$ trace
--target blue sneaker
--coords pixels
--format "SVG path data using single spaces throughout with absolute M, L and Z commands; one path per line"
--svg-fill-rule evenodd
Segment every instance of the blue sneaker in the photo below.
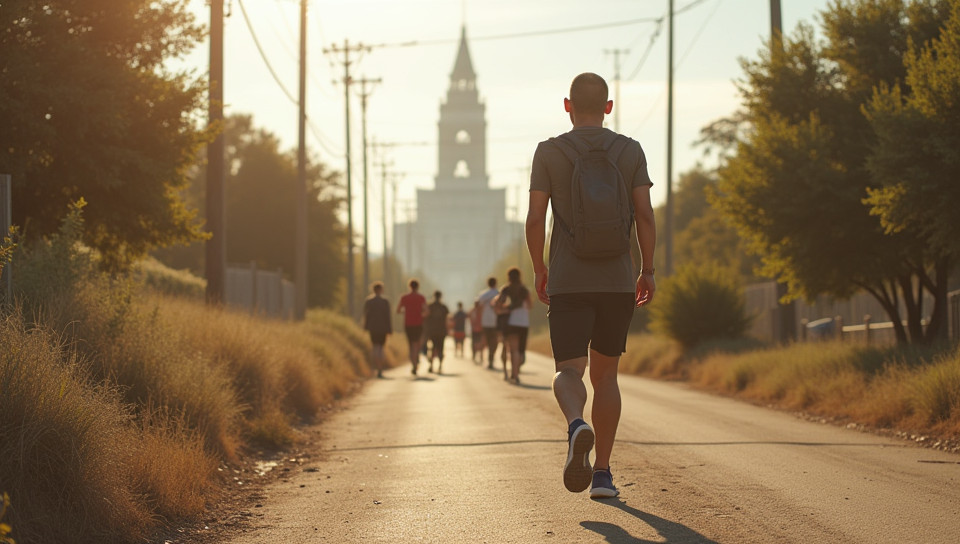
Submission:
M 568 432 L 568 453 L 563 472 L 564 485 L 570 492 L 580 492 L 586 490 L 590 485 L 593 472 L 589 457 L 594 444 L 595 437 L 593 429 L 584 421 L 578 418 L 571 423 Z
M 619 492 L 612 482 L 612 475 L 610 469 L 597 469 L 593 474 L 592 483 L 590 493 L 590 498 L 611 498 L 619 496 Z

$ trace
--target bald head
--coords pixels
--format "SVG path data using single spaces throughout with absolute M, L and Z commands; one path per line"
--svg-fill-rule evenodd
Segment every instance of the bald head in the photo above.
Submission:
M 586 72 L 575 77 L 570 87 L 569 98 L 576 112 L 587 115 L 604 115 L 608 99 L 608 86 L 604 79 L 595 73 Z

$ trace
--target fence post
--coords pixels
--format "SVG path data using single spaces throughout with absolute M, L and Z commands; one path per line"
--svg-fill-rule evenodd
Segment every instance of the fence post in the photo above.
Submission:
M 808 334 L 807 327 L 809 320 L 806 318 L 802 318 L 801 321 L 801 341 L 806 342 L 807 340 L 807 332 Z
M 11 176 L 8 174 L 0 174 L 0 230 L 0 241 L 8 235 L 12 222 L 12 187 Z M 3 300 L 9 302 L 12 300 L 12 268 L 8 265 L 2 267 L 2 272 L 0 272 L 0 290 L 3 294 Z
M 834 319 L 836 330 L 836 334 L 838 339 L 842 342 L 843 340 L 843 318 L 841 315 L 837 315 Z
M 870 313 L 863 316 L 865 335 L 865 339 L 866 345 L 870 345 L 871 340 L 870 325 L 872 319 Z

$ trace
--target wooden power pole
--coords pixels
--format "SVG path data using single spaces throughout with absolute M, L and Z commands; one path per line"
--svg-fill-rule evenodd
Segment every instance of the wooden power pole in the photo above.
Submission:
M 350 87 L 353 82 L 350 73 L 351 64 L 356 61 L 351 59 L 351 53 L 359 54 L 370 49 L 362 44 L 351 45 L 346 38 L 342 47 L 335 44 L 328 48 L 324 49 L 325 53 L 336 55 L 343 54 L 342 62 L 344 69 L 343 79 L 345 103 L 345 152 L 347 191 L 347 212 L 348 217 L 347 234 L 347 302 L 346 307 L 347 313 L 351 318 L 356 318 L 354 297 L 355 290 L 353 224 L 352 178 L 351 165 L 350 108 Z
M 205 243 L 205 253 L 206 299 L 208 304 L 219 305 L 224 302 L 225 294 L 226 247 L 225 240 L 224 163 L 224 137 L 221 130 L 213 141 L 207 145 L 206 226 L 212 237 Z M 210 0 L 211 13 L 210 28 L 210 55 L 208 121 L 210 125 L 221 125 L 223 121 L 223 52 L 224 0 Z
M 362 190 L 363 210 L 363 286 L 364 290 L 370 283 L 369 260 L 369 211 L 368 194 L 369 190 L 368 171 L 367 110 L 367 101 L 372 91 L 368 89 L 368 85 L 375 85 L 381 82 L 381 78 L 371 79 L 363 77 L 355 82 L 360 85 L 361 90 L 359 94 L 361 101 L 361 121 L 363 153 L 363 186 Z
M 304 320 L 307 305 L 308 259 L 307 191 L 306 162 L 306 71 L 307 39 L 306 35 L 307 7 L 307 0 L 300 0 L 300 16 L 299 71 L 298 154 L 295 223 L 295 319 Z

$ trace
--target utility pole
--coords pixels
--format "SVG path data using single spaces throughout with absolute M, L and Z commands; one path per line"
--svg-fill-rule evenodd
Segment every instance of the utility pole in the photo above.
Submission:
M 383 276 L 383 280 L 385 284 L 390 280 L 389 250 L 387 241 L 388 231 L 388 219 L 386 211 L 388 174 L 388 168 L 393 165 L 393 161 L 387 161 L 383 156 L 375 165 L 381 168 L 381 211 L 382 233 Z
M 347 313 L 352 318 L 356 318 L 354 297 L 355 287 L 354 267 L 353 214 L 351 160 L 350 115 L 350 88 L 352 81 L 350 74 L 351 63 L 356 62 L 350 58 L 352 52 L 358 54 L 371 49 L 361 44 L 350 45 L 349 41 L 345 38 L 343 46 L 339 47 L 335 44 L 328 48 L 324 49 L 325 53 L 336 55 L 343 53 L 344 78 L 343 76 L 345 104 L 345 126 L 346 148 L 345 155 L 346 167 L 348 224 L 347 229 L 348 246 L 347 253 Z
M 779 324 L 778 339 L 782 344 L 796 340 L 796 307 L 793 301 L 784 304 L 779 301 L 787 295 L 788 289 L 786 284 L 777 281 L 777 289 Z M 783 55 L 781 8 L 780 0 L 770 0 L 771 28 L 771 55 Z
M 361 101 L 362 134 L 363 156 L 363 188 L 362 192 L 363 196 L 363 287 L 365 288 L 370 284 L 369 269 L 369 234 L 368 177 L 368 163 L 367 152 L 368 148 L 367 133 L 367 101 L 372 91 L 367 88 L 367 84 L 374 85 L 378 84 L 382 81 L 380 78 L 372 79 L 362 77 L 356 81 L 360 85 L 361 89 L 359 94 Z
M 205 245 L 206 300 L 208 304 L 216 306 L 223 304 L 225 296 L 226 247 L 225 241 L 224 156 L 224 137 L 221 129 L 214 140 L 207 145 L 206 227 L 212 235 Z M 210 52 L 208 125 L 223 125 L 223 54 L 224 0 L 210 0 L 211 17 L 210 22 Z
M 604 49 L 604 54 L 612 54 L 614 58 L 614 72 L 615 94 L 613 110 L 614 118 L 614 132 L 620 132 L 620 101 L 621 61 L 621 55 L 629 54 L 629 49 L 618 49 Z
M 673 197 L 672 192 L 673 160 L 673 124 L 674 64 L 673 60 L 674 48 L 674 0 L 668 0 L 668 86 L 667 109 L 667 148 L 666 181 L 667 193 L 666 197 L 664 239 L 665 253 L 665 271 L 668 276 L 672 273 L 673 261 Z M 650 264 L 644 263 L 644 266 L 653 266 Z
M 306 142 L 306 64 L 307 44 L 306 40 L 307 0 L 300 0 L 299 89 L 298 146 L 298 173 L 296 195 L 295 263 L 295 319 L 300 320 L 305 319 L 307 300 L 308 237 L 307 218 Z

